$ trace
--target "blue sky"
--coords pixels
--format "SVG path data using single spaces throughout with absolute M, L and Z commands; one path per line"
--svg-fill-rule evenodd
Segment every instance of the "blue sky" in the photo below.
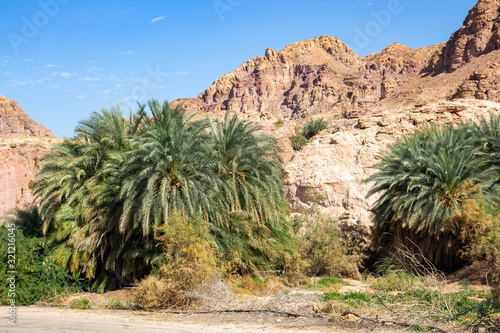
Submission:
M 350 0 L 312 0 L 308 1 L 288 0 L 129 0 L 125 1 L 65 0 L 0 0 L 0 95 L 17 100 L 21 108 L 36 121 L 49 128 L 59 137 L 71 136 L 78 121 L 87 117 L 91 111 L 111 107 L 119 101 L 126 114 L 137 99 L 142 103 L 151 98 L 173 100 L 177 98 L 195 97 L 209 86 L 220 76 L 231 71 L 246 60 L 263 54 L 268 46 L 280 50 L 288 44 L 322 35 L 338 37 L 362 56 L 379 51 L 395 41 L 413 48 L 423 47 L 448 40 L 452 32 L 460 28 L 469 9 L 476 4 L 477 0 Z

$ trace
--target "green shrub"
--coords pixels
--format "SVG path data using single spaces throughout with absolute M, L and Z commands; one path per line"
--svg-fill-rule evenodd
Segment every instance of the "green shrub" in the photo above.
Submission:
M 310 276 L 334 276 L 359 277 L 359 268 L 361 267 L 363 258 L 359 246 L 353 243 L 349 237 L 341 237 L 339 232 L 338 221 L 328 216 L 321 214 L 317 208 L 314 207 L 306 211 L 300 216 L 296 216 L 293 222 L 299 250 L 302 258 L 307 263 L 306 274 Z
M 328 123 L 321 118 L 315 120 L 311 120 L 304 125 L 301 129 L 296 127 L 295 134 L 289 136 L 292 146 L 295 151 L 298 151 L 309 142 L 309 140 L 321 131 L 327 128 Z
M 77 300 L 72 302 L 70 306 L 71 309 L 80 309 L 84 310 L 91 309 L 92 307 L 92 305 L 89 299 L 80 299 L 82 300 Z
M 284 120 L 282 119 L 280 119 L 278 120 L 274 123 L 274 126 L 277 128 L 279 128 L 284 126 Z
M 210 238 L 207 224 L 200 220 L 194 219 L 185 219 L 179 215 L 172 215 L 163 227 L 159 228 L 157 238 L 163 249 L 165 260 L 159 269 L 138 283 L 138 290 L 136 294 L 136 301 L 141 308 L 148 309 L 154 309 L 175 307 L 179 308 L 187 306 L 195 302 L 195 299 L 184 293 L 193 289 L 202 284 L 213 280 L 219 276 L 218 260 L 213 243 Z
M 490 204 L 481 198 L 477 198 L 465 202 L 460 210 L 456 211 L 452 218 L 453 222 L 462 225 L 461 237 L 466 245 L 462 251 L 462 256 L 466 259 L 478 276 L 473 276 L 473 278 L 488 278 L 490 283 L 500 284 L 500 209 Z
M 302 135 L 308 140 L 309 140 L 320 132 L 328 127 L 328 123 L 321 118 L 314 120 L 310 120 L 310 121 L 306 123 L 302 129 Z
M 403 271 L 391 271 L 377 278 L 370 286 L 374 289 L 382 291 L 390 292 L 395 291 L 405 291 L 417 288 L 422 286 L 422 279 L 412 274 L 407 273 Z
M 308 139 L 301 134 L 294 134 L 289 137 L 292 147 L 295 151 L 297 151 L 301 150 L 303 146 L 304 146 L 308 143 Z
M 82 281 L 76 280 L 67 274 L 63 268 L 57 265 L 49 259 L 49 248 L 45 238 L 29 238 L 23 235 L 22 230 L 14 230 L 13 223 L 6 223 L 0 229 L 0 276 L 7 276 L 7 271 L 16 271 L 15 298 L 17 305 L 31 305 L 36 303 L 42 299 L 49 299 L 65 291 L 75 291 L 81 288 Z M 4 304 L 13 298 L 9 294 L 9 287 L 7 283 L 0 283 L 0 302 Z M 9 244 L 11 240 L 14 240 L 15 246 L 15 252 L 11 253 L 13 249 Z M 15 253 L 15 259 L 12 257 Z
M 309 204 L 313 203 L 314 204 L 319 204 L 324 203 L 324 202 L 327 198 L 327 197 L 321 190 L 312 188 L 307 188 L 304 193 L 303 196 L 303 200 Z
M 107 308 L 112 309 L 122 309 L 124 308 L 124 304 L 120 298 L 118 297 L 114 297 L 113 299 L 109 300 L 109 301 L 106 306 Z

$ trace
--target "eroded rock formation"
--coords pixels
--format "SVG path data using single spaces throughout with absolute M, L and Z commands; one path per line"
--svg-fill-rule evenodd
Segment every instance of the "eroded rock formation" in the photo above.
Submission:
M 55 137 L 50 130 L 31 119 L 23 110 L 18 107 L 18 103 L 14 100 L 10 101 L 3 96 L 0 96 L 0 135 L 13 134 L 19 134 L 27 136 L 42 137 Z
M 31 188 L 40 167 L 42 156 L 48 152 L 52 143 L 57 140 L 50 130 L 32 120 L 23 110 L 19 108 L 16 101 L 9 101 L 4 97 L 0 95 L 0 222 L 8 212 L 17 207 L 23 207 L 30 204 L 33 200 Z
M 479 0 L 476 6 L 472 8 L 466 18 L 462 27 L 451 36 L 442 53 L 438 69 L 453 72 L 472 59 L 496 50 L 500 49 L 500 10 L 500 0 Z

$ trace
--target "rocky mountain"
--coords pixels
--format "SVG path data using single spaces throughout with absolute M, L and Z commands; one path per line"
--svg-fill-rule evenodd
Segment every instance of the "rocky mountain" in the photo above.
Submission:
M 17 134 L 34 137 L 55 137 L 50 130 L 31 119 L 23 110 L 18 107 L 18 103 L 14 100 L 10 101 L 3 96 L 0 96 L 0 135 L 4 136 L 12 134 Z
M 22 207 L 32 202 L 33 198 L 31 190 L 31 185 L 40 167 L 40 161 L 43 155 L 49 151 L 51 144 L 57 140 L 50 130 L 32 120 L 23 110 L 19 108 L 16 101 L 9 101 L 4 97 L 0 95 L 0 208 L 0 220 L 10 211 L 16 207 Z
M 471 9 L 461 28 L 453 34 L 443 50 L 438 65 L 437 63 L 438 70 L 445 70 L 451 72 L 456 70 L 472 59 L 496 50 L 500 49 L 500 37 L 499 33 L 500 21 L 500 4 L 498 0 L 480 0 L 476 6 Z
M 288 45 L 281 51 L 267 49 L 264 56 L 259 56 L 247 61 L 228 74 L 222 76 L 196 98 L 173 101 L 194 110 L 206 112 L 233 111 L 265 119 L 272 117 L 298 119 L 324 112 L 341 113 L 361 108 L 405 106 L 410 107 L 428 102 L 436 102 L 442 99 L 475 98 L 500 102 L 497 84 L 500 74 L 496 65 L 500 62 L 500 39 L 499 35 L 500 15 L 500 2 L 496 0 L 480 0 L 470 11 L 461 28 L 452 35 L 448 42 L 418 49 L 413 49 L 397 43 L 391 45 L 379 53 L 361 57 L 336 38 L 325 36 Z
M 295 119 L 306 117 L 327 111 L 340 113 L 353 108 L 365 108 L 377 105 L 395 93 L 398 87 L 416 78 L 422 70 L 428 66 L 429 59 L 443 46 L 437 45 L 417 50 L 398 44 L 391 45 L 378 54 L 362 58 L 336 38 L 325 36 L 288 45 L 281 51 L 267 49 L 264 56 L 258 56 L 242 64 L 232 72 L 219 78 L 196 99 L 183 99 L 173 103 L 182 103 L 193 109 L 208 112 L 231 111 L 264 117 L 289 117 Z

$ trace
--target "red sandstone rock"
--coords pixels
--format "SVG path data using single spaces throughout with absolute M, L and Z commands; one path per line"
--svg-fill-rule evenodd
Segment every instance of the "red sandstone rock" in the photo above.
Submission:
M 55 137 L 50 130 L 32 120 L 29 116 L 25 114 L 23 110 L 19 108 L 16 101 L 8 101 L 6 97 L 0 96 L 0 135 L 11 134 L 20 134 L 28 136 L 41 137 Z
M 40 167 L 42 156 L 48 152 L 52 143 L 57 140 L 50 130 L 32 120 L 23 110 L 19 108 L 16 101 L 9 101 L 4 97 L 0 95 L 0 221 L 8 212 L 17 207 L 23 207 L 30 204 L 33 199 L 31 188 L 32 183 L 35 179 Z

